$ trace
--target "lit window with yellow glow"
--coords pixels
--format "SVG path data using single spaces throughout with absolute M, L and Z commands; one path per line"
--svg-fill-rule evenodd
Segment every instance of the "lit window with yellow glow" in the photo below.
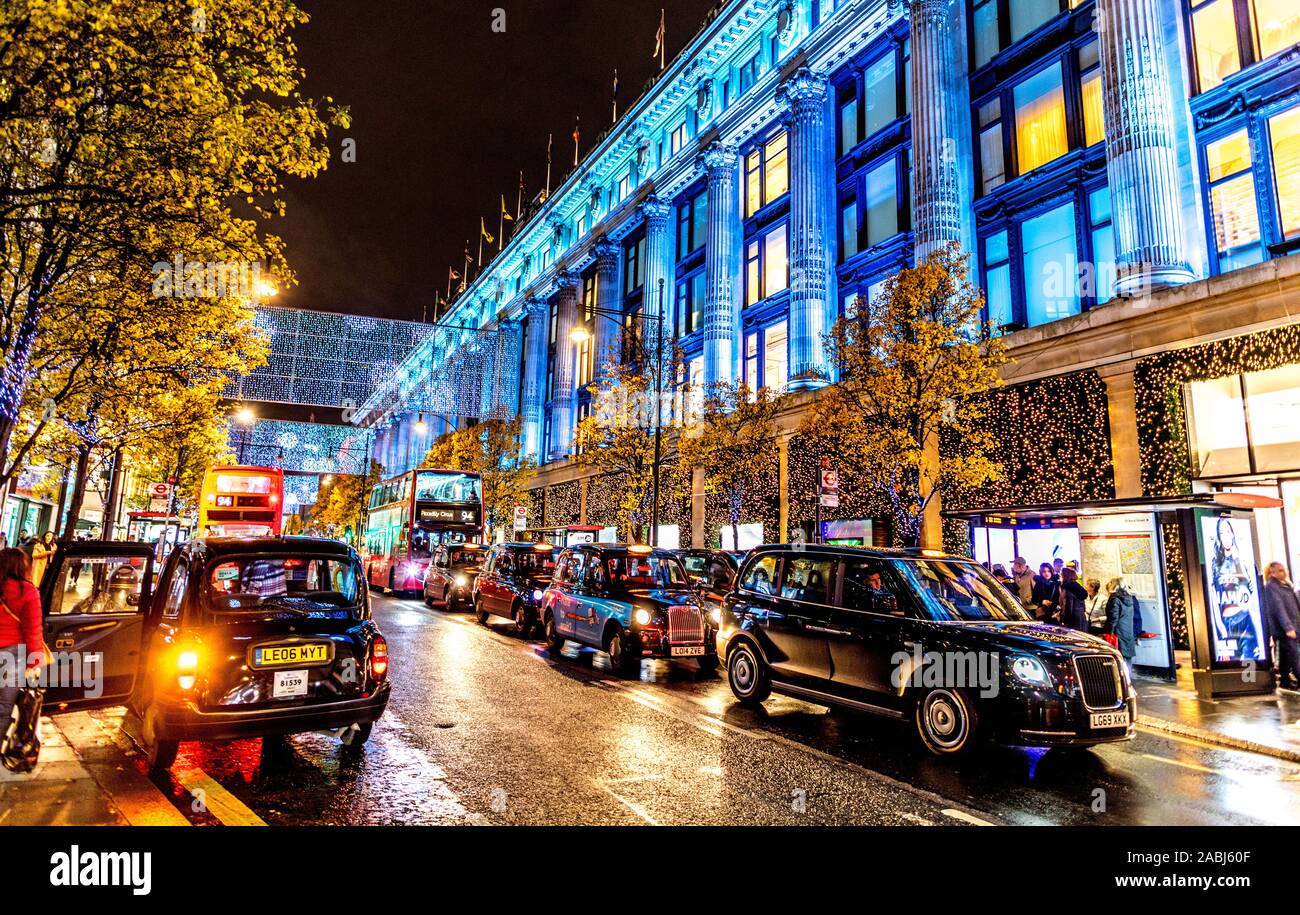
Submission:
M 1043 70 L 1020 83 L 1014 89 L 1016 143 L 1019 174 L 1024 174 L 1059 157 L 1068 151 L 1065 108 L 1060 63 Z
M 1300 105 L 1269 118 L 1268 127 L 1273 169 L 1278 205 L 1278 222 L 1284 239 L 1300 234 Z
M 1220 271 L 1224 272 L 1259 262 L 1264 257 L 1260 245 L 1260 224 L 1256 201 L 1251 149 L 1246 129 L 1242 129 L 1222 139 L 1207 145 L 1205 149 L 1207 179 L 1209 183 L 1210 202 Z

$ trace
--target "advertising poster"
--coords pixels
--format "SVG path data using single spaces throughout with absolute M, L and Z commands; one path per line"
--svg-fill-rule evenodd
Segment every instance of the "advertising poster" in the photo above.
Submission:
M 1211 642 L 1215 664 L 1264 661 L 1266 657 L 1266 640 L 1261 611 L 1259 585 L 1251 521 L 1247 518 L 1203 516 L 1200 521 L 1202 559 L 1205 575 Z
M 1138 618 L 1135 664 L 1155 668 L 1168 668 L 1170 664 L 1170 635 L 1163 598 L 1163 586 L 1156 541 L 1155 518 L 1150 512 L 1079 516 L 1078 527 L 1081 549 L 1082 579 L 1099 581 L 1104 591 L 1113 582 L 1121 582 L 1137 598 Z

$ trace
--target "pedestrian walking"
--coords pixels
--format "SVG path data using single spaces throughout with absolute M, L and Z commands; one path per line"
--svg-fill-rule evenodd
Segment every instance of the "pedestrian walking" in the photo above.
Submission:
M 1093 635 L 1102 636 L 1107 630 L 1107 604 L 1109 596 L 1103 589 L 1100 580 L 1091 579 L 1087 581 L 1086 587 L 1088 596 L 1085 602 L 1085 609 L 1088 625 L 1088 632 Z
M 45 571 L 58 549 L 57 539 L 52 531 L 47 531 L 34 545 L 31 555 L 32 573 L 32 583 L 39 589 L 41 585 Z
M 1062 570 L 1059 588 L 1060 618 L 1062 625 L 1078 631 L 1086 631 L 1088 627 L 1086 604 L 1088 594 L 1085 588 L 1079 582 L 1076 570 L 1069 565 Z
M 1116 645 L 1132 672 L 1132 660 L 1136 654 L 1136 630 L 1137 598 L 1125 584 L 1121 575 L 1108 582 L 1107 589 L 1109 595 L 1107 607 L 1108 629 L 1116 638 Z
M 1039 574 L 1033 578 L 1032 595 L 1032 604 L 1034 615 L 1039 621 L 1048 622 L 1056 622 L 1059 608 L 1059 583 L 1052 564 L 1044 562 L 1039 566 Z
M 1297 633 L 1300 629 L 1300 599 L 1283 563 L 1273 561 L 1265 569 L 1264 602 L 1265 620 L 1269 636 L 1273 638 L 1277 646 L 1278 670 L 1278 687 L 1292 689 L 1300 687 L 1300 644 L 1297 640 Z
M 8 728 L 14 704 L 23 685 L 22 673 L 37 674 L 44 659 L 45 647 L 42 632 L 42 615 L 39 595 L 31 581 L 30 558 L 19 548 L 0 549 L 0 653 L 8 656 L 0 667 L 5 672 L 0 681 L 0 735 Z
M 1012 573 L 1015 586 L 1013 593 L 1019 597 L 1021 604 L 1026 610 L 1033 611 L 1033 591 L 1034 577 L 1033 573 L 1024 557 L 1018 556 L 1013 560 Z

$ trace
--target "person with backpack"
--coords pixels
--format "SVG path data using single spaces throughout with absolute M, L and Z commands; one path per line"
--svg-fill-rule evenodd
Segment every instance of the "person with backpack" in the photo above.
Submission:
M 23 671 L 29 676 L 38 673 L 45 654 L 40 596 L 31 581 L 31 560 L 21 548 L 0 549 L 0 654 L 9 655 L 0 667 L 4 674 L 0 681 L 0 738 L 8 728 L 13 708 L 20 690 L 24 686 Z

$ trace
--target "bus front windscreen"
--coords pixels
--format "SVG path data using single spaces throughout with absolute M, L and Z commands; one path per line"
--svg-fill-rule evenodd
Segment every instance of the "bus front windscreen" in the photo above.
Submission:
M 449 504 L 478 504 L 481 500 L 480 479 L 475 475 L 449 471 L 419 471 L 416 476 L 416 501 Z

